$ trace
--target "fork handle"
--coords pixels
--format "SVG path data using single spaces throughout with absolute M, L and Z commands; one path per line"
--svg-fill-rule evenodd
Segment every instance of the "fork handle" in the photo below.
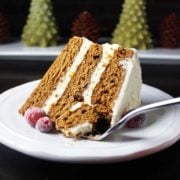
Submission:
M 143 106 L 138 108 L 134 110 L 134 113 L 138 113 L 137 115 L 143 112 L 147 112 L 152 110 L 155 109 L 162 107 L 163 107 L 176 104 L 180 103 L 180 97 L 176 98 L 174 98 L 158 102 Z

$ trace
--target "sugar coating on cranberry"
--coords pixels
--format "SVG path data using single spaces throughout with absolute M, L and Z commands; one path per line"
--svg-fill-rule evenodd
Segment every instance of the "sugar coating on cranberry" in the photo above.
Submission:
M 35 128 L 42 132 L 46 132 L 44 133 L 50 132 L 53 128 L 53 122 L 48 118 L 50 117 L 41 117 L 37 122 L 35 126 Z
M 145 115 L 143 114 L 136 116 L 135 117 L 130 119 L 126 124 L 126 127 L 129 128 L 139 128 L 143 126 L 145 119 Z
M 35 127 L 37 121 L 42 117 L 46 116 L 46 114 L 44 110 L 40 108 L 36 107 L 32 107 L 28 109 L 27 109 L 24 115 L 24 116 L 27 120 L 29 124 L 33 127 Z

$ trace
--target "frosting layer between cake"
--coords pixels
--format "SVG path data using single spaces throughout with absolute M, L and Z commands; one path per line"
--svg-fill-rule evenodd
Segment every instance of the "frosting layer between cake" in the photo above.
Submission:
M 103 44 L 102 47 L 103 48 L 102 57 L 95 70 L 91 76 L 90 84 L 88 86 L 85 90 L 83 94 L 84 100 L 85 103 L 91 105 L 92 105 L 91 103 L 91 99 L 93 91 L 96 86 L 99 82 L 102 74 L 106 69 L 107 65 L 109 64 L 112 59 L 112 58 L 114 55 L 115 50 L 117 50 L 119 46 L 117 44 L 111 45 L 107 43 L 105 44 Z
M 84 38 L 83 37 L 83 42 L 81 46 L 80 51 L 78 53 L 75 57 L 73 61 L 73 62 L 72 66 L 68 68 L 66 74 L 61 79 L 60 77 L 58 84 L 57 82 L 57 87 L 55 89 L 45 102 L 43 106 L 43 108 L 47 114 L 51 108 L 51 106 L 57 102 L 61 97 L 66 89 L 68 85 L 68 84 L 72 78 L 78 67 L 82 62 L 84 58 L 85 55 L 90 47 L 92 43 L 92 42 Z

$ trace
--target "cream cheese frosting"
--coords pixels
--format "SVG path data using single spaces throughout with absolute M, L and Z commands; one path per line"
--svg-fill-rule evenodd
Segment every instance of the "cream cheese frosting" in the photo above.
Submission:
M 119 45 L 115 44 L 111 45 L 107 43 L 102 45 L 103 49 L 102 57 L 95 70 L 91 76 L 91 78 L 90 83 L 86 89 L 83 94 L 84 100 L 85 103 L 89 105 L 91 105 L 91 98 L 93 91 L 95 87 L 98 83 L 100 80 L 100 78 L 102 74 L 105 70 L 110 61 L 111 61 L 115 51 L 116 50 L 118 49 Z
M 125 78 L 121 89 L 119 92 L 118 96 L 114 103 L 112 110 L 113 113 L 112 114 L 111 126 L 112 126 L 119 120 L 123 113 L 140 105 L 141 102 L 140 91 L 142 83 L 141 75 L 141 71 L 140 64 L 138 59 L 137 52 L 135 49 L 132 49 L 134 53 L 133 57 L 131 58 L 127 58 L 124 60 L 119 62 L 119 65 L 122 65 L 126 72 Z
M 74 104 L 73 104 L 70 109 L 71 112 L 72 110 L 72 112 L 78 109 L 82 106 L 82 102 L 78 102 Z
M 80 124 L 65 130 L 62 130 L 67 136 L 72 135 L 72 136 L 76 136 L 80 134 L 84 134 L 91 133 L 93 128 L 93 125 L 91 123 L 87 122 Z
M 55 90 L 53 91 L 51 95 L 46 101 L 44 104 L 43 109 L 44 109 L 46 113 L 48 113 L 52 105 L 56 103 L 62 96 L 66 89 L 68 85 L 68 84 L 76 71 L 79 66 L 82 62 L 84 58 L 85 55 L 92 44 L 92 42 L 85 38 L 83 38 L 83 42 L 80 48 L 80 50 L 76 56 L 73 61 L 73 63 L 71 67 L 69 67 L 65 75 L 62 79 L 60 79 Z

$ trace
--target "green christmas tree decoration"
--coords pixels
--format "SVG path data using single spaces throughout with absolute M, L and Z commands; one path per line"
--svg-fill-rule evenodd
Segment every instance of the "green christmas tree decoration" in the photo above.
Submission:
M 26 24 L 23 29 L 22 37 L 22 41 L 28 46 L 39 46 L 44 47 L 56 45 L 58 41 L 58 31 L 57 29 L 55 17 L 53 15 L 53 9 L 51 0 L 33 0 L 31 1 L 30 10 Z
M 150 32 L 149 32 L 147 23 L 146 18 L 146 0 L 125 0 L 123 6 L 122 12 L 120 16 L 119 23 L 117 24 L 115 29 L 112 35 L 112 41 L 113 43 L 117 43 L 125 47 L 133 47 L 139 49 L 147 49 L 152 47 L 152 41 Z

